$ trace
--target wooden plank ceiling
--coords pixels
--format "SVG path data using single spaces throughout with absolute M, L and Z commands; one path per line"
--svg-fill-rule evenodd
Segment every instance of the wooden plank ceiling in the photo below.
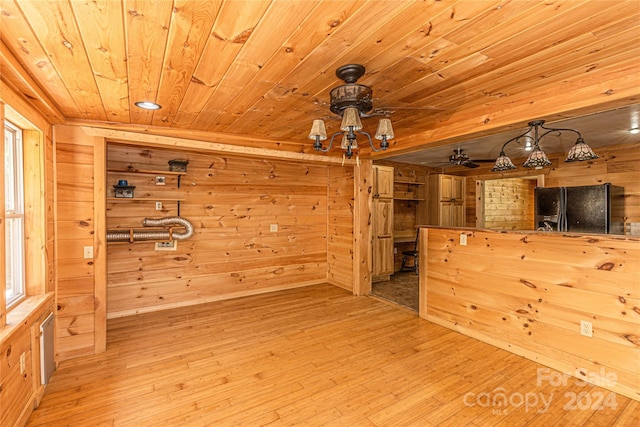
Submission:
M 275 148 L 311 152 L 312 142 L 307 137 L 313 118 L 326 118 L 328 133 L 338 130 L 339 121 L 328 110 L 329 90 L 342 83 L 335 75 L 335 68 L 348 63 L 362 63 L 368 70 L 360 82 L 373 88 L 375 111 L 391 118 L 397 135 L 390 152 L 400 153 L 411 147 L 455 141 L 462 135 L 479 135 L 523 125 L 530 118 L 545 114 L 547 119 L 569 117 L 637 102 L 640 48 L 640 1 L 577 1 L 473 0 L 461 1 L 271 0 L 217 0 L 213 1 L 163 0 L 90 1 L 62 0 L 0 0 L 0 12 L 2 81 L 29 100 L 53 122 L 104 124 L 130 130 L 143 129 L 161 133 L 187 135 L 224 141 L 219 134 L 228 134 L 231 141 L 270 141 Z M 151 100 L 163 105 L 161 110 L 150 112 L 134 107 L 134 101 Z M 363 121 L 368 131 L 375 131 L 377 116 Z M 568 95 L 560 103 L 556 97 L 565 89 Z

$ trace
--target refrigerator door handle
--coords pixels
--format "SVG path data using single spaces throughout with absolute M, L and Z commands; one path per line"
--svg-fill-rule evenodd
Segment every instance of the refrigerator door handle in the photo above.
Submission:
M 567 214 L 566 216 L 567 200 L 566 187 L 560 187 L 560 210 L 558 222 L 558 227 L 559 231 L 562 231 L 566 232 L 568 227 Z

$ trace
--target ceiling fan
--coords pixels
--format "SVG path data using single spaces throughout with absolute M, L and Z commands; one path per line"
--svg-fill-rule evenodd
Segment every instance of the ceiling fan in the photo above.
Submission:
M 476 168 L 480 166 L 478 163 L 494 163 L 496 159 L 477 159 L 473 160 L 466 154 L 462 152 L 465 151 L 461 148 L 458 148 L 452 151 L 455 153 L 449 157 L 449 165 L 456 166 L 462 166 L 470 168 Z

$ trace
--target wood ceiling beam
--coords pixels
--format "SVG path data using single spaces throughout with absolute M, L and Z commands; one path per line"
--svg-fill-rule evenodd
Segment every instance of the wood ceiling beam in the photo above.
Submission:
M 193 150 L 201 152 L 213 152 L 265 158 L 274 158 L 288 160 L 317 162 L 333 164 L 343 164 L 353 166 L 357 164 L 357 159 L 345 159 L 331 155 L 309 154 L 271 149 L 229 144 L 227 139 L 246 139 L 227 135 L 218 134 L 217 137 L 225 141 L 224 143 L 150 134 L 88 126 L 80 126 L 87 135 L 101 137 L 116 142 L 134 143 L 138 145 L 159 146 L 175 148 L 185 150 Z
M 20 94 L 27 103 L 33 105 L 40 113 L 44 115 L 51 124 L 57 124 L 64 123 L 65 117 L 54 103 L 31 77 L 27 71 L 22 67 L 15 57 L 4 43 L 0 40 L 0 75 L 7 85 L 11 87 L 16 92 Z

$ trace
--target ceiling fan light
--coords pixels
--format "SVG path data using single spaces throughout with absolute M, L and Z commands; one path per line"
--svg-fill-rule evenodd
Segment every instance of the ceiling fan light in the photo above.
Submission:
M 341 125 L 341 131 L 347 131 L 351 130 L 354 131 L 358 131 L 362 129 L 362 124 L 360 119 L 359 110 L 354 107 L 349 107 L 343 110 L 343 119 Z
M 541 169 L 546 166 L 550 166 L 552 163 L 548 159 L 545 153 L 536 145 L 528 158 L 523 165 L 523 167 L 538 169 Z
M 566 162 L 582 161 L 591 160 L 599 158 L 598 154 L 595 154 L 589 145 L 585 143 L 582 138 L 578 138 L 578 139 L 573 147 L 570 150 L 565 161 Z
M 343 134 L 343 137 L 341 143 L 341 149 L 346 150 L 350 148 L 352 149 L 356 149 L 358 148 L 357 141 L 356 139 L 350 140 L 347 138 L 347 134 Z
M 317 119 L 313 121 L 311 130 L 308 137 L 309 139 L 318 140 L 322 141 L 327 139 L 327 135 L 325 126 L 324 121 L 320 119 Z
M 392 125 L 390 119 L 384 118 L 379 121 L 377 130 L 375 136 L 376 139 L 381 140 L 385 139 L 389 140 L 394 138 L 394 133 Z
M 495 164 L 491 171 L 495 172 L 499 172 L 516 169 L 516 167 L 508 156 L 502 151 L 499 156 L 496 160 Z

